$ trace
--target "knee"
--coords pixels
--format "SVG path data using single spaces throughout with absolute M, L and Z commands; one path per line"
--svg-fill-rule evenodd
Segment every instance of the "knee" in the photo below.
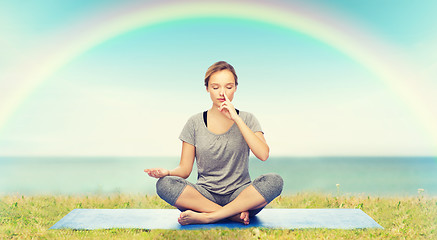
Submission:
M 263 176 L 266 182 L 268 182 L 268 183 L 272 189 L 276 189 L 279 190 L 279 194 L 278 195 L 282 192 L 283 186 L 283 179 L 279 174 L 273 173 L 267 173 L 269 174 L 264 174 Z
M 174 203 L 180 192 L 185 186 L 186 185 L 183 180 L 182 178 L 174 176 L 168 176 L 158 179 L 158 180 L 156 184 L 156 191 L 159 197 L 166 201 L 168 203 L 172 205 L 174 205 Z
M 157 182 L 156 183 L 156 191 L 158 195 L 162 198 L 162 196 L 168 195 L 168 192 L 172 191 L 176 186 L 180 184 L 178 177 L 174 176 L 167 176 L 165 177 L 159 178 Z
M 281 176 L 275 173 L 270 173 L 262 175 L 253 181 L 253 185 L 260 191 L 262 191 L 261 195 L 262 194 L 265 197 L 267 202 L 269 202 L 281 194 L 283 189 L 283 180 Z

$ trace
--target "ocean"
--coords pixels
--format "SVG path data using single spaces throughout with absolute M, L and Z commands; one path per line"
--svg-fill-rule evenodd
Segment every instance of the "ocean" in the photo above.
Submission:
M 284 180 L 284 187 L 283 194 L 293 194 L 307 192 L 325 193 L 335 195 L 404 196 L 416 196 L 420 195 L 437 196 L 437 157 L 271 157 L 265 163 L 254 158 L 250 158 L 250 172 L 252 179 L 264 173 L 274 172 L 280 174 Z M 146 168 L 159 167 L 172 169 L 177 166 L 179 161 L 179 157 L 0 157 L 0 195 L 18 194 L 23 195 L 39 195 L 43 194 L 64 195 L 110 194 L 118 193 L 135 194 L 155 194 L 155 187 L 156 179 L 149 177 L 142 171 Z M 192 173 L 188 180 L 195 183 L 198 171 L 194 168 Z M 420 194 L 418 189 L 425 189 Z

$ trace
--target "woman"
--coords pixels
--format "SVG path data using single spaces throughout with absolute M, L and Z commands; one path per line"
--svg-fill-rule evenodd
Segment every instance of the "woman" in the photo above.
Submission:
M 249 218 L 257 213 L 282 192 L 283 182 L 282 178 L 276 174 L 265 174 L 251 182 L 248 169 L 249 154 L 250 150 L 259 160 L 266 161 L 269 156 L 269 149 L 258 121 L 252 114 L 235 109 L 231 102 L 237 89 L 238 79 L 233 67 L 226 62 L 220 61 L 208 68 L 205 77 L 205 85 L 212 101 L 212 107 L 207 111 L 192 116 L 185 125 L 179 138 L 182 140 L 182 152 L 179 166 L 173 170 L 169 170 L 161 168 L 145 169 L 149 176 L 159 178 L 157 185 L 157 194 L 164 200 L 182 211 L 178 220 L 181 225 L 209 223 L 215 222 L 226 218 L 249 225 Z M 196 158 L 198 169 L 198 182 L 193 184 L 185 180 L 190 174 Z

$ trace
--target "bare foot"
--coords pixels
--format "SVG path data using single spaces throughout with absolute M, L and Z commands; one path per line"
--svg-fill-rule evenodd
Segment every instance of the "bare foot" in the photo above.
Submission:
M 231 220 L 236 222 L 245 223 L 243 224 L 248 225 L 249 223 L 249 213 L 250 212 L 246 211 L 239 214 L 235 215 L 234 216 L 229 218 Z
M 208 218 L 207 217 L 207 213 L 200 213 L 189 210 L 188 210 L 181 213 L 179 219 L 178 217 L 178 221 L 181 225 L 198 224 L 203 224 L 208 223 L 210 222 Z
M 242 212 L 240 215 L 240 218 L 243 222 L 246 226 L 247 225 L 249 224 L 249 213 L 248 211 L 244 211 L 246 212 Z

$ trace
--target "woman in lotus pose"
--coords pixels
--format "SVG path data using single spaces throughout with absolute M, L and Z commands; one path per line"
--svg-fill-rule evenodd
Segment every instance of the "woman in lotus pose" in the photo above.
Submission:
M 172 170 L 160 168 L 145 169 L 144 171 L 151 177 L 159 178 L 156 185 L 158 195 L 168 203 L 182 211 L 178 220 L 181 225 L 211 223 L 227 218 L 249 225 L 249 217 L 254 216 L 282 192 L 283 182 L 282 178 L 276 174 L 265 174 L 251 181 L 248 168 L 250 150 L 260 161 L 266 161 L 269 156 L 269 147 L 266 142 L 260 125 L 255 117 L 250 113 L 235 109 L 231 102 L 237 89 L 238 79 L 233 67 L 226 62 L 220 61 L 208 68 L 205 77 L 205 85 L 212 101 L 212 107 L 207 111 L 196 114 L 187 121 L 179 137 L 182 141 L 182 151 L 179 166 Z M 195 159 L 197 160 L 198 176 L 197 184 L 193 184 L 185 180 L 190 175 Z

